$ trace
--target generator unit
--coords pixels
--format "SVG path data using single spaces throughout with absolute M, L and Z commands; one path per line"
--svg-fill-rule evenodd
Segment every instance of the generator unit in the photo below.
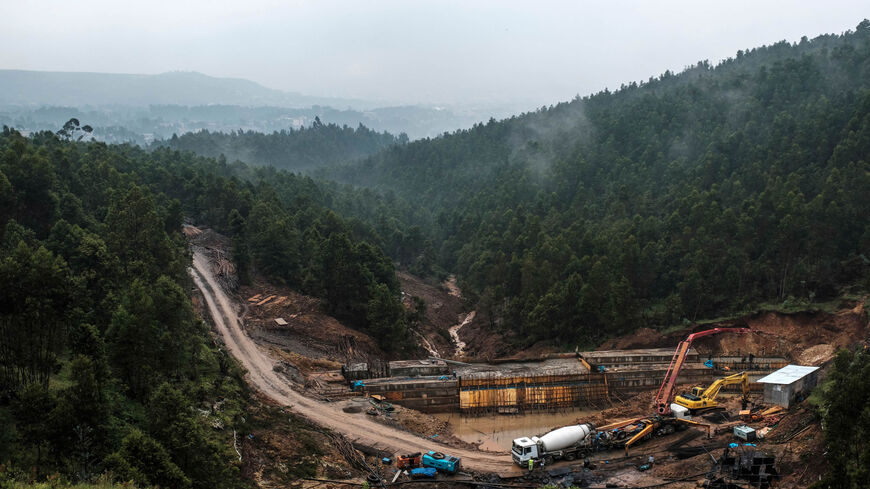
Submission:
M 733 432 L 736 437 L 747 442 L 751 442 L 756 440 L 756 430 L 746 425 L 734 426 Z

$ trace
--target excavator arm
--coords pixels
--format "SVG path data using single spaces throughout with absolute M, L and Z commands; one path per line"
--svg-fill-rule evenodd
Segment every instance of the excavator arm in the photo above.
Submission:
M 745 371 L 741 373 L 718 379 L 715 381 L 703 392 L 702 397 L 706 398 L 710 400 L 715 400 L 719 393 L 722 387 L 729 385 L 742 384 L 743 393 L 744 399 L 748 394 L 749 389 L 748 380 L 748 375 Z
M 715 328 L 691 334 L 683 341 L 679 343 L 668 369 L 665 377 L 655 398 L 655 402 L 658 414 L 663 415 L 671 414 L 670 404 L 678 376 L 693 341 L 698 338 L 723 332 L 728 332 L 747 333 L 752 331 L 747 328 Z

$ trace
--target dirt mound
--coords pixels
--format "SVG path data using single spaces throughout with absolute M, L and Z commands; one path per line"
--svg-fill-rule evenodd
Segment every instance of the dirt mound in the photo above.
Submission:
M 753 330 L 753 334 L 721 334 L 698 339 L 692 345 L 700 354 L 761 355 L 781 355 L 796 363 L 819 365 L 830 359 L 837 350 L 866 339 L 870 333 L 870 324 L 864 312 L 863 303 L 834 314 L 822 312 L 804 312 L 792 314 L 765 312 L 733 320 L 697 326 L 664 334 L 648 328 L 641 328 L 628 335 L 607 340 L 599 346 L 598 350 L 674 347 L 691 333 L 718 327 L 747 327 Z
M 430 415 L 411 409 L 406 408 L 399 406 L 395 406 L 395 410 L 391 414 L 392 418 L 408 431 L 427 437 L 442 437 L 450 434 L 451 430 L 447 422 Z
M 262 283 L 251 286 L 242 286 L 239 292 L 242 301 L 246 303 L 245 326 L 251 336 L 256 340 L 309 359 L 312 370 L 338 368 L 330 362 L 346 363 L 366 360 L 371 357 L 384 358 L 384 354 L 370 336 L 350 328 L 322 311 L 321 303 L 318 299 L 300 294 L 286 288 L 273 286 Z M 301 359 L 296 357 L 292 363 L 296 364 Z M 317 363 L 317 359 L 329 361 Z
M 387 417 L 381 413 L 371 418 L 375 421 L 385 425 L 395 427 L 428 439 L 435 443 L 439 443 L 453 448 L 476 449 L 477 445 L 463 441 L 454 435 L 450 423 L 437 417 L 408 408 L 394 405 L 394 409 Z
M 828 344 L 821 344 L 809 348 L 800 353 L 797 358 L 797 362 L 802 365 L 815 366 L 820 366 L 829 360 L 832 359 L 836 351 L 832 345 Z
M 725 334 L 703 338 L 694 344 L 697 350 L 703 354 L 714 351 L 729 354 L 745 354 L 751 352 L 757 355 L 780 355 L 799 363 L 801 355 L 812 348 L 822 345 L 828 345 L 823 349 L 836 351 L 866 338 L 868 333 L 868 321 L 862 310 L 857 314 L 853 308 L 833 314 L 818 312 L 808 312 L 792 314 L 785 314 L 770 312 L 761 313 L 738 321 L 718 324 L 715 326 L 746 326 L 753 330 L 754 334 Z M 817 355 L 824 362 L 822 349 L 817 349 L 808 357 L 812 361 Z

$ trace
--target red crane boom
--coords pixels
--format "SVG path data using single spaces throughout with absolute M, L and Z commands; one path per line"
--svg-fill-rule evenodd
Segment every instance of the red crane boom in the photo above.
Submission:
M 712 329 L 690 334 L 687 338 L 679 343 L 668 369 L 662 384 L 656 396 L 655 401 L 658 414 L 663 415 L 671 414 L 670 404 L 677 378 L 693 341 L 698 338 L 723 332 L 728 332 L 747 333 L 752 331 L 747 328 L 714 328 Z

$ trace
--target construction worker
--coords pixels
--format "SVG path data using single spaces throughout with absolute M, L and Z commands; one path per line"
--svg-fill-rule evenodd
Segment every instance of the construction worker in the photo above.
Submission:
M 529 472 L 532 472 L 534 468 L 534 460 L 530 458 L 528 462 L 528 466 Z

